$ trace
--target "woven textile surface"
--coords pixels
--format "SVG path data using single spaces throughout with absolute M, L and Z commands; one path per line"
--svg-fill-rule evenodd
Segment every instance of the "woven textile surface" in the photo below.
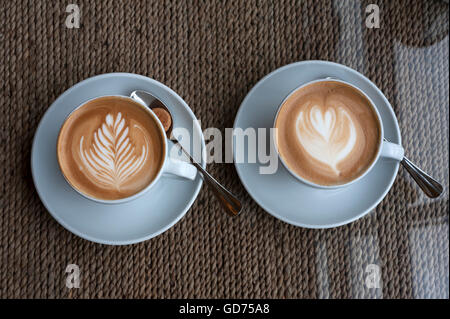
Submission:
M 111 72 L 131 72 L 151 77 L 169 86 L 183 98 L 201 121 L 203 128 L 216 127 L 223 131 L 232 126 L 238 107 L 247 93 L 263 76 L 281 66 L 298 61 L 316 59 L 335 61 L 356 69 L 374 82 L 390 101 L 398 118 L 407 155 L 444 184 L 446 191 L 449 184 L 449 77 L 448 4 L 442 1 L 376 1 L 380 9 L 380 28 L 365 27 L 366 6 L 374 1 L 236 1 L 89 1 L 73 0 L 81 9 L 81 27 L 70 29 L 65 26 L 67 1 L 0 1 L 0 297 L 5 298 L 383 298 L 448 297 L 449 267 L 448 221 L 449 199 L 447 191 L 437 200 L 428 200 L 401 168 L 392 189 L 378 207 L 362 219 L 342 227 L 324 230 L 302 229 L 282 222 L 265 213 L 246 193 L 232 164 L 209 164 L 209 171 L 244 202 L 244 210 L 238 218 L 227 217 L 205 186 L 186 216 L 171 229 L 151 240 L 130 246 L 109 246 L 92 243 L 77 237 L 58 224 L 42 205 L 34 187 L 29 164 L 32 140 L 39 121 L 52 102 L 75 83 L 94 75 Z M 80 289 L 67 289 L 65 268 L 70 262 L 81 266 L 81 285 Z M 369 263 L 381 266 L 381 289 L 367 289 L 365 268 Z

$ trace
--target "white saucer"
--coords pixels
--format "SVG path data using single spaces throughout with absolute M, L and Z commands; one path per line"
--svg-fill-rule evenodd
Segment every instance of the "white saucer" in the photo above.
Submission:
M 277 173 L 270 175 L 263 175 L 259 174 L 260 163 L 236 163 L 236 149 L 234 149 L 235 165 L 239 176 L 245 188 L 257 203 L 270 214 L 288 223 L 298 226 L 310 228 L 328 228 L 347 224 L 363 216 L 372 210 L 385 196 L 391 187 L 397 174 L 399 163 L 392 160 L 380 159 L 370 173 L 361 180 L 345 188 L 334 190 L 322 190 L 310 187 L 301 183 L 288 173 L 284 166 L 279 161 Z M 254 86 L 242 103 L 235 119 L 234 128 L 271 128 L 278 107 L 284 98 L 294 89 L 302 84 L 312 80 L 329 77 L 334 77 L 348 82 L 362 89 L 374 102 L 382 118 L 385 137 L 392 142 L 401 144 L 401 137 L 396 117 L 390 104 L 381 91 L 368 79 L 354 70 L 339 64 L 323 61 L 304 61 L 285 66 L 267 75 Z
M 187 104 L 172 90 L 159 82 L 143 76 L 124 73 L 112 73 L 97 76 L 84 80 L 67 90 L 52 104 L 43 117 L 38 127 L 34 138 L 31 159 L 32 176 L 38 193 L 43 203 L 52 216 L 63 226 L 74 234 L 91 241 L 111 245 L 122 245 L 140 242 L 158 235 L 171 227 L 182 218 L 197 197 L 202 184 L 202 178 L 198 175 L 194 181 L 163 176 L 149 192 L 133 201 L 117 205 L 107 205 L 96 203 L 81 196 L 69 186 L 60 172 L 56 157 L 56 141 L 59 130 L 65 118 L 72 110 L 85 101 L 98 96 L 107 95 L 128 95 L 135 90 L 146 90 L 161 99 L 170 109 L 174 117 L 174 127 L 182 127 L 187 129 L 196 141 L 200 142 L 204 152 L 205 144 L 201 129 L 195 116 Z M 204 159 L 201 165 L 205 166 Z

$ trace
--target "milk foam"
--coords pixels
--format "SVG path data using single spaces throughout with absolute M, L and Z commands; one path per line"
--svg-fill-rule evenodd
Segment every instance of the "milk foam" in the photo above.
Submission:
M 324 113 L 320 106 L 316 105 L 312 105 L 312 107 L 305 107 L 299 114 L 296 120 L 296 134 L 299 141 L 305 150 L 310 156 L 327 165 L 338 175 L 340 172 L 337 165 L 349 155 L 355 146 L 357 136 L 355 126 L 352 119 L 343 107 L 328 107 Z
M 355 88 L 337 81 L 330 80 L 313 83 L 300 88 L 292 93 L 282 104 L 275 120 L 277 150 L 285 165 L 293 172 L 302 178 L 315 184 L 327 186 L 345 184 L 353 180 L 365 172 L 376 158 L 380 143 L 381 127 L 375 110 L 368 99 Z
M 79 144 L 80 155 L 83 166 L 93 178 L 92 182 L 96 183 L 119 190 L 121 186 L 141 170 L 149 154 L 148 149 L 149 149 L 148 140 L 144 134 L 145 143 L 141 149 L 136 149 L 129 136 L 129 129 L 125 124 L 125 120 L 120 112 L 115 117 L 111 114 L 107 114 L 104 121 L 94 134 L 93 143 L 90 145 L 85 145 L 84 136 L 81 137 Z M 134 127 L 142 131 L 142 128 L 135 124 Z

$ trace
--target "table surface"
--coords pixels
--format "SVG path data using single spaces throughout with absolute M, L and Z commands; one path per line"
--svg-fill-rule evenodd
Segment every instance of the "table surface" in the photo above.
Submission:
M 449 10 L 447 2 L 436 0 L 410 1 L 376 1 L 379 7 L 379 28 L 368 28 L 366 8 L 372 1 L 174 1 L 168 2 L 74 1 L 81 9 L 81 27 L 70 29 L 65 26 L 67 1 L 1 1 L 0 12 L 0 186 L 0 298 L 78 298 L 82 297 L 171 298 L 449 298 Z M 87 77 L 108 72 L 128 72 L 142 74 L 163 82 L 183 97 L 201 121 L 203 128 L 216 127 L 223 131 L 232 126 L 238 107 L 247 93 L 264 75 L 286 64 L 309 59 L 331 60 L 352 67 L 367 76 L 385 93 L 397 115 L 407 156 L 443 183 L 446 192 L 438 199 L 428 199 L 404 170 L 400 170 L 392 189 L 376 209 L 360 220 L 338 228 L 323 230 L 302 229 L 281 222 L 263 211 L 245 192 L 232 164 L 209 164 L 209 171 L 243 200 L 244 210 L 239 218 L 227 217 L 205 187 L 186 216 L 170 230 L 151 240 L 135 245 L 117 247 L 95 244 L 76 237 L 53 220 L 41 203 L 33 185 L 29 164 L 32 139 L 40 119 L 51 103 L 65 90 Z M 80 268 L 80 289 L 68 289 L 65 284 L 67 264 L 77 264 Z

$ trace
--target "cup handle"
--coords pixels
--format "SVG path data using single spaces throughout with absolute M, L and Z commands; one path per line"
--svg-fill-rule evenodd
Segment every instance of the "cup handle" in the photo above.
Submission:
M 403 147 L 397 144 L 386 141 L 383 141 L 382 147 L 380 155 L 381 157 L 393 159 L 399 161 L 403 160 L 404 156 L 404 151 Z
M 197 169 L 192 165 L 186 162 L 179 160 L 168 158 L 167 159 L 165 165 L 164 163 L 164 168 L 163 173 L 174 175 L 184 178 L 192 180 L 194 180 L 197 174 Z

